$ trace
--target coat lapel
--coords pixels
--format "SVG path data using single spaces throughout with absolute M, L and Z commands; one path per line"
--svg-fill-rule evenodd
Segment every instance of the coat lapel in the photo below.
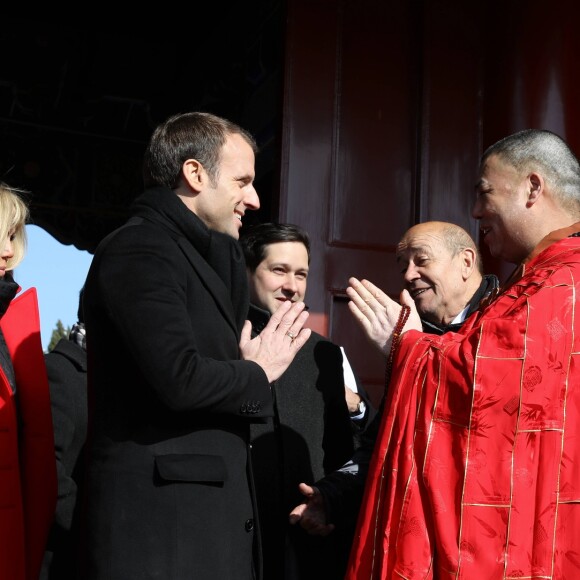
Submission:
M 233 237 L 211 230 L 200 220 L 196 214 L 189 210 L 173 191 L 162 187 L 157 187 L 146 191 L 134 201 L 132 208 L 133 215 L 156 223 L 170 231 L 173 237 L 209 292 L 214 298 L 225 319 L 239 337 L 244 322 L 247 316 L 249 304 L 249 295 L 244 258 L 240 246 Z
M 217 305 L 227 322 L 239 337 L 239 332 L 236 323 L 236 319 L 229 291 L 222 280 L 215 271 L 201 255 L 196 250 L 189 241 L 181 237 L 176 241 L 187 259 L 197 273 L 202 283 L 215 300 Z

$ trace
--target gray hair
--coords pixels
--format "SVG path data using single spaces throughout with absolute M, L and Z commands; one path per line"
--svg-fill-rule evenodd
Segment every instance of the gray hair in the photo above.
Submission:
M 441 222 L 441 233 L 445 244 L 453 257 L 457 255 L 465 249 L 468 248 L 474 251 L 476 258 L 476 263 L 479 273 L 483 275 L 483 267 L 481 255 L 478 246 L 466 230 L 455 224 Z
M 501 160 L 514 168 L 520 173 L 535 171 L 540 173 L 564 208 L 575 213 L 580 212 L 580 164 L 577 158 L 563 139 L 551 131 L 535 129 L 527 129 L 503 138 L 488 148 L 483 154 L 481 161 L 481 167 L 492 154 L 498 156 Z

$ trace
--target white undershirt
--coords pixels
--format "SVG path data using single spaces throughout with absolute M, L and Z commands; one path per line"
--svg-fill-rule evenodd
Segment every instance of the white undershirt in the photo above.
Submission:
M 466 318 L 467 313 L 469 308 L 468 304 L 451 322 L 451 324 L 462 323 Z
M 354 392 L 358 392 L 357 384 L 354 375 L 352 368 L 348 360 L 343 346 L 340 347 L 343 357 L 343 368 L 344 380 L 345 384 L 350 390 Z

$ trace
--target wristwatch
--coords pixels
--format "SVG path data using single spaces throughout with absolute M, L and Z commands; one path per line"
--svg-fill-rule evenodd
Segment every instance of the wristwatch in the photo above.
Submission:
M 366 409 L 366 405 L 364 401 L 360 399 L 356 409 L 354 412 L 350 412 L 351 417 L 352 416 L 357 416 L 365 413 Z

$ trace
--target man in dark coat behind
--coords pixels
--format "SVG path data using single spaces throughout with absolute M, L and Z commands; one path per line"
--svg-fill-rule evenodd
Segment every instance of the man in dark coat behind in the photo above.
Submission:
M 273 414 L 270 384 L 283 373 L 311 333 L 302 327 L 308 315 L 299 303 L 280 308 L 257 339 L 251 339 L 251 325 L 247 319 L 248 293 L 244 259 L 237 241 L 244 212 L 259 209 L 259 199 L 253 185 L 256 142 L 239 126 L 208 113 L 176 114 L 156 128 L 145 151 L 144 170 L 145 192 L 134 201 L 128 222 L 105 238 L 97 248 L 85 284 L 89 403 L 89 430 L 87 444 L 87 473 L 81 529 L 82 534 L 81 577 L 85 580 L 253 580 L 261 575 L 254 559 L 254 499 L 251 492 L 248 458 L 250 422 Z
M 303 580 L 323 578 L 330 580 L 343 580 L 354 525 L 328 538 L 313 537 L 288 523 L 288 513 L 300 499 L 298 484 L 303 481 L 317 479 L 343 465 L 354 451 L 357 437 L 374 411 L 366 394 L 356 379 L 356 394 L 346 387 L 343 366 L 343 357 L 340 347 L 314 331 L 284 374 L 272 384 L 274 399 L 274 417 L 252 425 L 252 461 L 257 494 L 265 580 Z M 240 240 L 246 260 L 250 290 L 250 318 L 255 334 L 259 332 L 282 303 L 304 301 L 310 264 L 310 239 L 308 233 L 297 225 L 280 223 L 263 223 L 255 225 L 242 233 Z M 353 398 L 351 413 L 346 401 L 347 392 Z
M 83 308 L 83 289 L 80 289 L 77 322 L 72 326 L 69 336 L 58 341 L 52 350 L 44 355 L 50 390 L 58 484 L 58 494 L 54 521 L 51 528 L 42 568 L 39 580 L 77 580 L 76 558 L 78 535 L 77 525 L 78 519 L 77 499 L 79 490 L 82 486 L 84 459 L 83 453 L 87 430 L 87 366 L 86 341 Z
M 408 229 L 402 237 L 397 247 L 397 261 L 403 276 L 404 287 L 414 299 L 425 333 L 441 335 L 459 330 L 467 318 L 476 312 L 489 297 L 495 295 L 500 285 L 496 275 L 484 275 L 481 256 L 475 242 L 467 232 L 459 226 L 448 222 L 430 221 L 418 224 Z M 312 534 L 326 535 L 351 523 L 358 513 L 367 477 L 369 465 L 381 423 L 385 399 L 384 395 L 379 411 L 361 436 L 362 442 L 349 461 L 339 469 L 318 480 L 313 486 L 300 485 L 306 501 L 293 509 L 289 518 L 294 524 L 298 523 Z

